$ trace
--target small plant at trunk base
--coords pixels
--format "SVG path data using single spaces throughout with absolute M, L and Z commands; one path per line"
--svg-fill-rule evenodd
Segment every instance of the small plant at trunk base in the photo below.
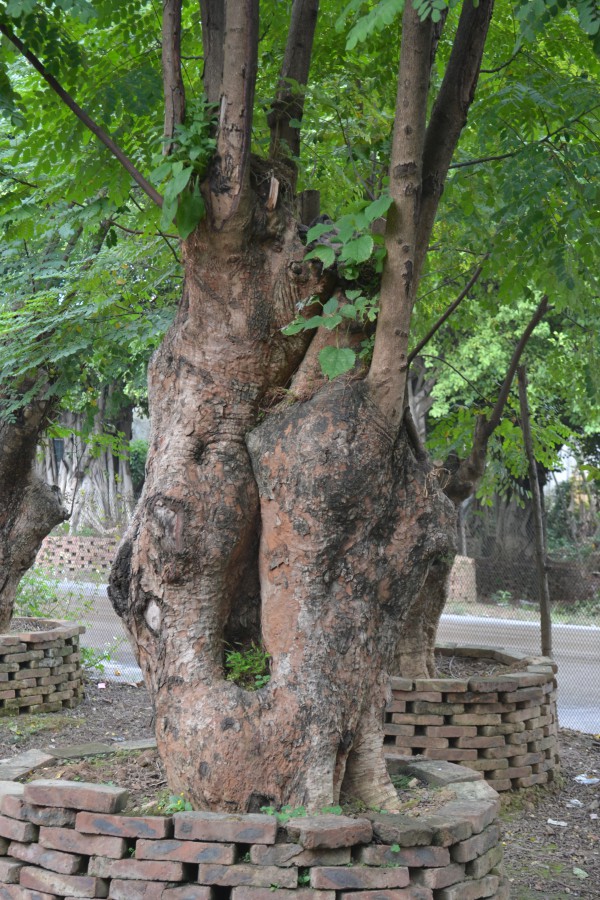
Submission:
M 168 799 L 157 804 L 157 807 L 161 813 L 168 814 L 187 811 L 192 811 L 192 805 L 184 799 L 184 794 L 178 795 L 170 795 Z
M 247 650 L 225 650 L 225 668 L 227 672 L 227 679 L 248 690 L 255 691 L 265 686 L 270 681 L 269 664 L 270 655 L 262 648 L 252 644 Z
M 305 806 L 292 807 L 288 805 L 284 805 L 278 811 L 275 807 L 269 806 L 260 807 L 260 812 L 266 815 L 271 815 L 275 816 L 280 824 L 284 824 L 294 818 L 306 817 L 308 814 Z M 336 805 L 322 807 L 317 813 L 327 815 L 343 815 L 343 807 Z

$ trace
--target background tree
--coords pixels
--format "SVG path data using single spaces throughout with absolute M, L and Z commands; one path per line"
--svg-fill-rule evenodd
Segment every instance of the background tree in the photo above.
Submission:
M 175 223 L 183 242 L 184 290 L 175 320 L 149 366 L 152 430 L 145 486 L 131 527 L 121 546 L 111 578 L 111 599 L 131 634 L 156 710 L 157 734 L 172 789 L 185 791 L 195 805 L 248 810 L 269 802 L 320 808 L 346 793 L 381 807 L 398 803 L 383 762 L 381 720 L 389 670 L 428 575 L 455 552 L 455 511 L 437 484 L 437 474 L 405 414 L 410 324 L 445 182 L 476 88 L 494 4 L 484 1 L 447 12 L 447 3 L 404 5 L 398 85 L 389 153 L 383 142 L 360 164 L 353 152 L 348 160 L 365 197 L 332 229 L 325 221 L 317 231 L 298 221 L 297 188 L 304 186 L 295 160 L 311 57 L 322 59 L 328 36 L 315 31 L 317 0 L 271 5 L 256 0 L 224 4 L 201 0 L 199 22 L 192 17 L 181 28 L 181 3 L 166 2 L 162 30 L 166 160 L 156 173 L 162 196 L 141 172 L 144 159 L 134 160 L 107 135 L 111 114 L 88 84 L 78 95 L 95 99 L 103 124 L 83 113 L 72 97 L 78 65 L 65 43 L 66 66 L 40 6 L 10 2 L 0 22 L 0 30 L 82 122 L 98 136 L 161 212 L 161 229 Z M 224 678 L 224 641 L 259 625 L 271 660 L 271 682 L 253 695 Z M 347 6 L 341 23 L 354 16 L 347 44 L 374 38 L 391 53 L 387 26 L 400 5 L 384 1 L 363 12 L 358 2 Z M 100 4 L 92 36 L 82 41 L 93 73 L 95 54 L 118 17 L 111 3 Z M 368 364 L 375 281 L 379 283 L 377 326 L 369 368 L 336 379 L 354 360 L 357 340 Z M 326 332 L 348 321 L 330 344 L 301 324 L 282 335 L 299 308 Z M 181 61 L 187 55 L 197 56 L 202 35 L 205 103 Z M 302 384 L 301 401 L 281 406 L 265 416 L 265 407 L 289 388 Z M 259 40 L 273 25 L 272 64 L 258 70 Z M 381 165 L 387 174 L 389 197 L 370 199 L 382 182 Z M 383 239 L 369 227 L 389 209 Z M 319 358 L 330 379 L 311 396 L 319 377 Z M 306 256 L 302 238 L 322 242 Z M 327 65 L 321 76 L 333 77 L 334 64 Z M 122 18 L 129 29 L 131 4 Z M 43 106 L 54 106 L 45 89 Z

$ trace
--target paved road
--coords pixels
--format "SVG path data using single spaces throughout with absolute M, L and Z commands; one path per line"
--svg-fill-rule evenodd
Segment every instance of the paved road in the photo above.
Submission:
M 562 725 L 591 733 L 600 733 L 600 628 L 556 624 L 553 629 L 554 656 L 559 666 L 559 717 Z M 440 641 L 454 641 L 465 644 L 480 644 L 539 655 L 539 624 L 532 622 L 464 616 L 446 615 L 442 617 L 438 636 Z M 116 669 L 125 680 L 137 680 L 141 677 L 119 619 L 115 614 L 107 598 L 105 586 L 91 583 L 79 584 L 63 582 L 64 590 L 76 588 L 85 592 L 86 598 L 94 597 L 95 602 L 87 632 L 83 639 L 84 645 L 98 649 L 113 645 L 116 638 L 121 643 L 111 654 L 113 662 L 106 667 L 107 675 L 113 675 Z

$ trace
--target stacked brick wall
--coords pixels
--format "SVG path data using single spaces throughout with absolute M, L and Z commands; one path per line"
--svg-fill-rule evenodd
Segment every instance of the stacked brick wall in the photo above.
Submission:
M 26 713 L 54 712 L 66 707 L 75 707 L 83 695 L 83 685 L 79 649 L 79 635 L 85 630 L 83 626 L 40 620 L 31 621 L 53 626 L 46 630 L 29 631 L 10 633 L 0 635 L 0 717 Z
M 428 759 L 452 761 L 482 773 L 488 784 L 498 791 L 522 788 L 553 781 L 559 766 L 558 758 L 555 662 L 547 658 L 528 660 L 487 648 L 469 648 L 444 645 L 437 650 L 444 655 L 489 657 L 505 665 L 522 670 L 466 678 L 392 679 L 392 700 L 386 712 L 385 741 L 387 754 L 400 757 L 423 756 Z
M 132 817 L 119 815 L 127 800 L 126 792 L 114 787 L 43 779 L 26 784 L 22 794 L 5 795 L 0 802 L 0 899 L 5 900 L 61 900 L 67 898 L 110 898 L 114 900 L 361 900 L 476 900 L 487 897 L 504 900 L 510 896 L 500 870 L 502 851 L 498 819 L 498 795 L 474 774 L 452 765 L 460 781 L 452 786 L 456 796 L 430 816 L 375 814 L 362 818 L 328 815 L 294 818 L 281 826 L 275 816 L 184 812 L 165 817 Z
M 50 536 L 45 538 L 36 559 L 36 565 L 41 568 L 50 569 L 56 573 L 81 571 L 100 572 L 108 572 L 115 558 L 119 541 L 115 538 L 65 536 Z

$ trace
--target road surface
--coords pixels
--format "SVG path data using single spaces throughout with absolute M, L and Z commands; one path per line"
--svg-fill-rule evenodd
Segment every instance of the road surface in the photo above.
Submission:
M 554 657 L 559 667 L 559 689 L 558 706 L 560 722 L 564 726 L 591 733 L 600 733 L 600 628 L 584 626 L 555 624 L 553 628 Z M 438 635 L 439 641 L 453 641 L 464 644 L 480 644 L 539 655 L 539 624 L 534 622 L 466 616 L 443 615 Z M 106 674 L 127 680 L 138 680 L 141 676 L 119 620 L 108 601 L 105 584 L 63 582 L 61 586 L 64 590 L 81 590 L 87 599 L 93 597 L 95 602 L 82 643 L 97 650 L 113 646 L 116 639 L 120 643 L 111 652 L 112 661 L 106 667 Z

